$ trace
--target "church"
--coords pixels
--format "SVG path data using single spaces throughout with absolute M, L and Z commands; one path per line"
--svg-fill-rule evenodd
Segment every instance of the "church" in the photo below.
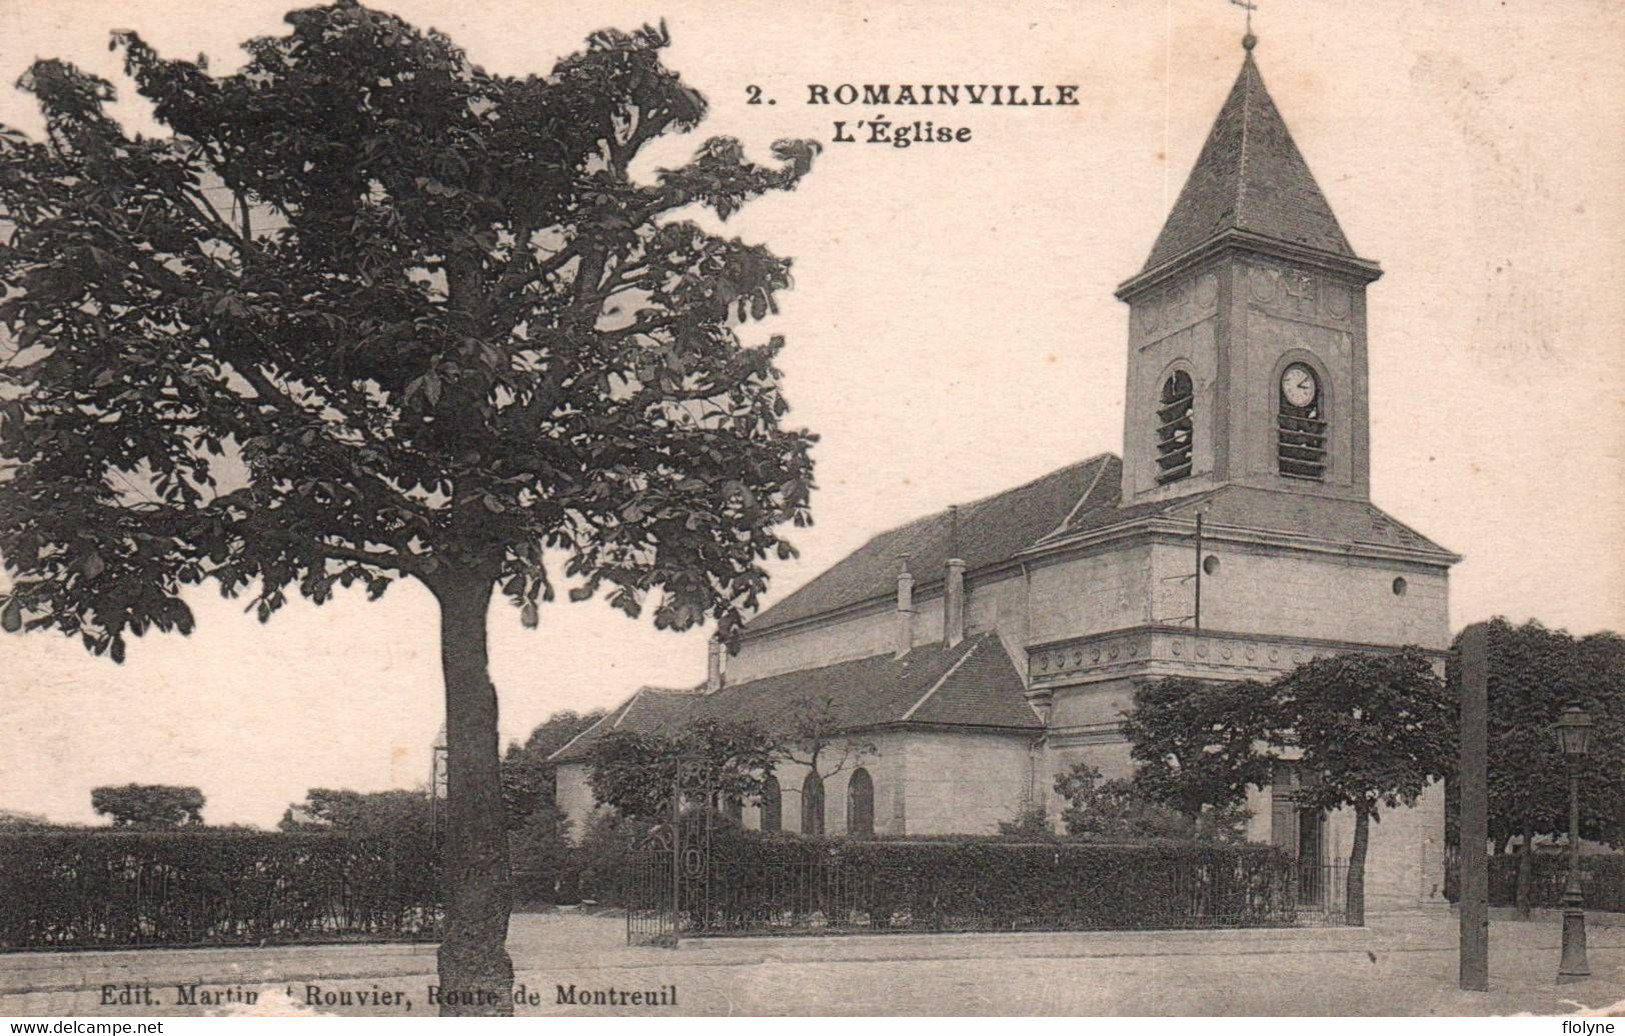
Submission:
M 1133 767 L 1118 722 L 1139 684 L 1174 675 L 1205 680 L 1270 679 L 1317 655 L 1418 646 L 1442 661 L 1449 643 L 1447 573 L 1459 557 L 1386 514 L 1370 501 L 1366 292 L 1382 270 L 1354 252 L 1266 88 L 1247 35 L 1241 70 L 1143 267 L 1115 291 L 1129 311 L 1123 453 L 1094 455 L 1030 483 L 887 530 L 750 621 L 732 658 L 714 641 L 707 681 L 691 690 L 642 689 L 556 754 L 559 805 L 579 824 L 595 809 L 586 762 L 592 741 L 611 730 L 663 731 L 702 718 L 749 720 L 771 730 L 805 702 L 824 702 L 858 753 L 811 768 L 786 760 L 759 801 L 740 807 L 746 827 L 855 836 L 987 833 L 1035 806 L 1058 813 L 1053 778 L 1085 760 L 1108 778 L 1130 776 Z M 1387 812 L 1373 829 L 1366 878 L 1369 910 L 1444 904 L 1444 794 L 1436 786 L 1413 808 Z M 1249 796 L 1249 839 L 1276 844 L 1304 861 L 1347 858 L 1354 818 L 1297 808 L 1289 760 Z

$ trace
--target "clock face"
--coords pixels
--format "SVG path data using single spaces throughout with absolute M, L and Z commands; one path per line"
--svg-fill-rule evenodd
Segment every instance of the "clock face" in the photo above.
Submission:
M 1282 393 L 1291 405 L 1297 407 L 1307 407 L 1318 398 L 1318 381 L 1313 371 L 1303 363 L 1293 363 L 1283 371 L 1281 382 Z

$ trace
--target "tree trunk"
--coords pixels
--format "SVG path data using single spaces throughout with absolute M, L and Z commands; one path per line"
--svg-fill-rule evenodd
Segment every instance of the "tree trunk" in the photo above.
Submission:
M 511 909 L 510 870 L 500 783 L 496 693 L 488 674 L 486 619 L 495 580 L 483 575 L 459 573 L 437 579 L 433 588 L 441 610 L 441 660 L 445 687 L 447 740 L 447 825 L 444 846 L 444 929 L 438 955 L 442 1015 L 512 1015 L 513 966 L 505 946 Z
M 1365 868 L 1369 837 L 1370 812 L 1367 808 L 1356 806 L 1356 821 L 1349 863 L 1346 890 L 1346 925 L 1363 927 L 1365 919 Z
M 1516 905 L 1518 917 L 1527 921 L 1531 915 L 1531 905 L 1530 898 L 1532 874 L 1533 822 L 1531 816 L 1526 814 L 1523 820 L 1521 829 L 1522 843 L 1517 864 L 1516 887 Z

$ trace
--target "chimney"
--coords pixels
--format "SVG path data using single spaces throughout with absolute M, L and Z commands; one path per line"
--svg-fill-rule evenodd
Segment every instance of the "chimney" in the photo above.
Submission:
M 959 555 L 959 509 L 956 504 L 950 508 L 949 557 L 946 562 L 946 570 L 944 596 L 944 643 L 949 647 L 957 646 L 964 638 L 964 576 L 965 562 Z
M 964 638 L 964 576 L 965 562 L 958 558 L 949 558 L 946 563 L 945 595 L 944 602 L 944 640 L 947 646 L 952 647 L 960 643 Z
M 897 579 L 897 617 L 895 657 L 903 657 L 911 650 L 914 631 L 914 621 L 913 590 L 914 580 L 909 568 L 909 556 L 905 554 L 901 556 L 899 573 Z
M 725 647 L 720 635 L 714 635 L 709 639 L 708 650 L 708 662 L 706 686 L 706 693 L 715 693 L 721 690 L 724 684 L 724 657 Z

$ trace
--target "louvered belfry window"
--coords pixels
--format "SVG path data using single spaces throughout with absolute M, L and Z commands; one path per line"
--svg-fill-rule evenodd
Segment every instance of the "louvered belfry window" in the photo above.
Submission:
M 1294 405 L 1288 398 L 1285 388 L 1278 388 L 1278 471 L 1284 477 L 1319 481 L 1323 479 L 1326 468 L 1327 423 L 1325 419 L 1322 395 L 1317 384 L 1312 398 L 1303 406 Z
M 1158 409 L 1157 448 L 1158 471 L 1156 481 L 1160 484 L 1168 484 L 1188 477 L 1192 469 L 1193 420 L 1194 414 L 1194 387 L 1190 376 L 1185 370 L 1176 370 L 1167 379 L 1162 387 Z

